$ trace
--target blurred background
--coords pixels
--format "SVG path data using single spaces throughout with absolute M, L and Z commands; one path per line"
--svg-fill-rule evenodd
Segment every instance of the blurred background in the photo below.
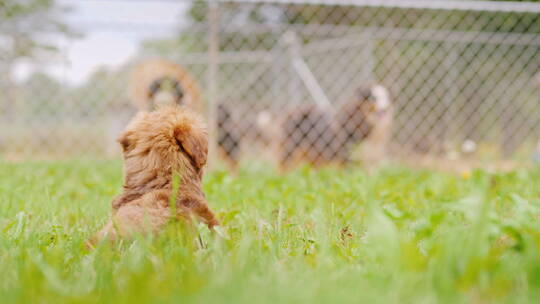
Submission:
M 344 104 L 359 99 L 373 101 L 374 110 L 362 116 L 370 130 L 358 136 L 345 149 L 354 156 L 356 150 L 376 152 L 367 161 L 424 159 L 449 160 L 474 158 L 496 160 L 534 160 L 540 128 L 540 56 L 540 3 L 516 1 L 418 0 L 277 0 L 220 1 L 154 0 L 2 0 L 0 7 L 0 158 L 9 160 L 52 159 L 71 157 L 116 157 L 118 153 L 114 139 L 138 108 L 129 92 L 132 70 L 145 60 L 159 58 L 178 64 L 190 74 L 200 88 L 204 112 L 211 126 L 214 147 L 220 146 L 231 162 L 261 157 L 261 153 L 280 154 L 289 139 L 305 142 L 305 137 L 313 137 L 309 145 L 325 146 L 344 144 L 333 140 L 345 127 L 334 124 Z M 306 117 L 299 119 L 303 126 L 287 126 L 287 122 L 306 109 L 316 112 L 315 123 Z M 302 147 L 323 154 L 329 149 Z

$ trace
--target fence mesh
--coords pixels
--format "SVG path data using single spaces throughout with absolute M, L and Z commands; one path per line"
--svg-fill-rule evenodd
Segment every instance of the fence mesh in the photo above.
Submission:
M 303 161 L 314 163 L 343 163 L 359 160 L 370 163 L 383 159 L 416 155 L 439 156 L 449 158 L 493 156 L 502 158 L 529 157 L 534 153 L 540 126 L 539 79 L 536 75 L 540 70 L 540 19 L 538 4 L 524 2 L 466 1 L 350 1 L 256 1 L 182 2 L 177 25 L 165 29 L 155 24 L 124 23 L 71 25 L 81 32 L 101 29 L 123 36 L 145 32 L 135 54 L 123 63 L 112 68 L 98 68 L 90 75 L 75 84 L 65 77 L 50 76 L 47 72 L 50 65 L 70 66 L 62 49 L 46 59 L 29 59 L 8 49 L 0 57 L 0 153 L 6 158 L 30 158 L 76 156 L 116 155 L 114 139 L 129 119 L 138 109 L 128 91 L 131 71 L 147 59 L 161 58 L 178 64 L 193 77 L 201 92 L 201 101 L 211 125 L 213 146 L 231 164 L 248 157 L 269 159 L 285 167 Z M 0 21 L 0 40 L 15 44 L 30 26 L 26 22 Z M 32 64 L 34 72 L 24 79 L 16 77 L 18 67 L 23 60 Z M 181 83 L 188 96 L 192 89 Z M 68 42 L 81 37 L 62 38 Z M 35 37 L 47 37 L 47 31 Z

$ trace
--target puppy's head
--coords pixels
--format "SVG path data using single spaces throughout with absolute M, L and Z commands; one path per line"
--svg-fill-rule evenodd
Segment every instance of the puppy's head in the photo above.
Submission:
M 356 93 L 356 98 L 355 103 L 359 108 L 366 116 L 373 115 L 380 115 L 391 107 L 390 95 L 388 89 L 381 85 L 377 84 L 372 84 L 374 85 L 364 86 L 359 88 Z
M 179 81 L 173 77 L 165 76 L 154 80 L 149 88 L 148 94 L 148 98 L 151 104 L 151 109 L 154 110 L 159 107 L 163 106 L 178 105 L 183 105 L 184 90 L 181 85 Z
M 125 186 L 129 188 L 143 187 L 149 183 L 154 183 L 158 180 L 164 183 L 170 182 L 173 173 L 178 173 L 183 178 L 193 179 L 202 177 L 202 170 L 206 163 L 208 150 L 208 138 L 206 126 L 198 115 L 184 107 L 173 106 L 164 107 L 152 112 L 141 112 L 132 120 L 118 140 L 123 150 L 125 177 Z
M 385 115 L 391 107 L 391 103 L 388 90 L 383 85 L 373 84 L 375 85 L 362 86 L 357 90 L 354 98 L 343 106 L 340 112 L 339 121 L 346 133 L 348 138 L 355 140 L 365 139 L 371 132 L 373 128 Z

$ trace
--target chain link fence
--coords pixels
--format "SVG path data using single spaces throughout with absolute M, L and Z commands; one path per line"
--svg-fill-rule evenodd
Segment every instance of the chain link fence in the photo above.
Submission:
M 177 27 L 165 29 L 149 25 L 111 24 L 89 24 L 86 29 L 102 26 L 121 35 L 137 32 L 148 33 L 135 55 L 121 67 L 99 69 L 79 84 L 69 83 L 69 79 L 48 77 L 46 73 L 35 73 L 25 80 L 11 78 L 17 58 L 0 55 L 0 66 L 3 70 L 0 82 L 0 153 L 6 158 L 26 158 L 115 155 L 114 138 L 137 109 L 128 91 L 131 70 L 146 59 L 161 58 L 178 64 L 194 78 L 200 88 L 202 102 L 211 126 L 213 147 L 232 166 L 244 159 L 267 159 L 286 167 L 305 161 L 313 163 L 346 163 L 357 160 L 370 164 L 386 159 L 401 159 L 410 157 L 529 159 L 535 152 L 540 126 L 540 42 L 540 4 L 527 2 L 469 1 L 369 1 L 365 0 L 325 1 L 306 0 L 270 1 L 248 1 L 184 2 Z M 12 35 L 13 27 L 0 26 L 0 37 Z M 33 65 L 46 67 L 50 62 L 44 61 Z M 62 52 L 54 58 L 62 62 Z M 190 95 L 190 87 L 182 87 Z

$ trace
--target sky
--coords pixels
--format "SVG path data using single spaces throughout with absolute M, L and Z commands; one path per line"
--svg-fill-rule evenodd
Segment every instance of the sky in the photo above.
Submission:
M 65 21 L 72 28 L 83 35 L 80 39 L 70 40 L 63 38 L 55 39 L 54 43 L 60 48 L 61 54 L 58 59 L 44 64 L 40 63 L 38 68 L 29 62 L 23 62 L 18 65 L 15 71 L 16 79 L 23 80 L 34 71 L 38 69 L 54 76 L 65 83 L 76 85 L 81 83 L 100 66 L 115 67 L 125 63 L 136 53 L 138 45 L 142 40 L 153 37 L 164 37 L 171 36 L 184 22 L 183 17 L 189 6 L 189 2 L 165 0 L 57 0 L 58 4 L 71 7 L 71 11 L 65 14 Z

